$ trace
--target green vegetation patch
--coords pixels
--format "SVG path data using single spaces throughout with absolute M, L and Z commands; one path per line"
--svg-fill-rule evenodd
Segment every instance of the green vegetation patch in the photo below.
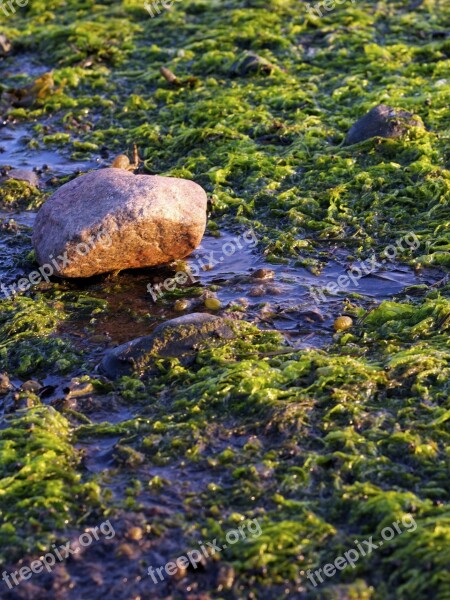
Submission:
M 449 80 L 449 6 L 436 0 L 410 4 L 410 0 L 343 2 L 316 19 L 301 1 L 285 0 L 180 1 L 152 19 L 140 0 L 114 2 L 35 0 L 5 24 L 16 53 L 4 60 L 8 74 L 1 84 L 0 107 L 6 118 L 31 128 L 34 148 L 53 147 L 78 159 L 109 153 L 110 159 L 137 144 L 145 172 L 191 178 L 205 187 L 210 199 L 210 214 L 219 228 L 225 221 L 254 227 L 267 260 L 290 260 L 318 272 L 337 249 L 365 259 L 413 232 L 421 244 L 414 253 L 397 247 L 396 259 L 420 268 L 433 265 L 446 271 L 450 263 Z M 104 401 L 122 401 L 134 414 L 117 423 L 85 423 L 76 431 L 77 439 L 118 438 L 113 451 L 115 470 L 104 475 L 102 486 L 126 488 L 124 499 L 110 494 L 110 504 L 137 511 L 159 498 L 160 504 L 178 502 L 182 517 L 160 514 L 152 525 L 151 542 L 156 548 L 170 531 L 182 554 L 197 541 L 219 537 L 245 519 L 259 518 L 262 535 L 231 546 L 213 560 L 233 565 L 236 574 L 227 592 L 209 580 L 204 585 L 207 593 L 232 597 L 289 597 L 421 600 L 448 598 L 449 490 L 449 288 L 442 284 L 414 301 L 412 292 L 365 313 L 357 308 L 354 328 L 335 336 L 329 349 L 296 350 L 282 343 L 280 336 L 242 324 L 240 339 L 200 351 L 193 366 L 161 358 L 158 376 L 144 383 L 133 376 L 116 383 Z M 82 300 L 43 293 L 0 302 L 0 367 L 22 375 L 56 368 L 71 375 L 76 355 L 58 332 L 58 323 L 73 318 Z M 374 138 L 345 147 L 345 135 L 356 120 L 381 102 L 415 114 L 425 126 L 412 127 L 399 139 Z M 409 514 L 417 524 L 316 588 L 307 577 L 308 569 L 318 569 L 369 537 L 379 541 L 381 530 Z M 73 466 L 74 452 L 62 419 L 49 411 L 45 418 L 57 419 L 60 439 L 41 442 Z M 32 206 L 41 201 L 21 184 L 7 184 L 2 197 L 7 204 Z M 44 75 L 16 66 L 16 58 L 31 53 Z M 58 492 L 63 474 L 46 465 L 49 480 L 37 478 L 37 486 L 53 483 Z M 44 412 L 11 416 L 13 423 L 41 422 Z M 39 539 L 50 538 L 60 521 L 42 521 Z M 12 527 L 26 527 L 15 503 L 9 511 Z M 5 478 L 23 472 L 9 463 Z M 163 66 L 174 72 L 172 82 L 160 74 Z
M 263 532 L 226 548 L 215 560 L 231 563 L 236 571 L 235 595 L 241 586 L 251 590 L 303 589 L 313 597 L 340 598 L 343 588 L 350 597 L 385 598 L 427 598 L 431 579 L 436 599 L 445 598 L 449 588 L 445 549 L 450 535 L 448 499 L 450 458 L 449 399 L 450 351 L 448 337 L 450 306 L 448 298 L 433 292 L 423 301 L 406 304 L 387 302 L 360 317 L 352 333 L 336 334 L 334 343 L 327 351 L 293 350 L 283 345 L 277 333 L 261 332 L 243 323 L 239 338 L 215 348 L 201 350 L 194 365 L 186 368 L 173 359 L 160 361 L 161 376 L 144 383 L 126 377 L 117 384 L 117 392 L 141 406 L 133 426 L 131 422 L 112 427 L 84 424 L 78 433 L 85 439 L 96 434 L 120 436 L 116 458 L 123 472 L 132 468 L 144 485 L 133 493 L 134 505 L 139 507 L 148 483 L 155 495 L 176 492 L 178 481 L 148 479 L 148 469 L 163 468 L 166 474 L 184 464 L 183 472 L 203 473 L 198 493 L 184 497 L 187 522 L 181 524 L 185 538 L 180 545 L 180 555 L 201 539 L 224 541 L 228 530 L 257 517 Z M 373 552 L 316 588 L 307 577 L 308 571 L 318 569 L 371 536 L 376 544 L 383 529 L 398 521 L 402 532 Z M 161 517 L 158 524 L 173 527 L 170 518 Z M 426 564 L 426 569 L 418 571 L 417 564 Z
M 68 524 L 74 525 L 89 505 L 92 509 L 99 504 L 99 487 L 93 483 L 83 483 L 78 468 L 80 460 L 79 453 L 73 448 L 68 421 L 51 407 L 38 406 L 3 418 L 0 427 L 0 506 L 1 520 L 0 531 L 1 559 L 10 561 L 21 556 L 26 552 L 45 551 L 57 537 L 57 531 L 67 528 Z

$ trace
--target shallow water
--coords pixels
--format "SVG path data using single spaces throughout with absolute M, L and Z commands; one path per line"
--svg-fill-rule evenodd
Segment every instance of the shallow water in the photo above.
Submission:
M 254 236 L 244 232 L 222 231 L 219 238 L 206 233 L 199 248 L 185 261 L 193 275 L 191 290 L 196 287 L 199 294 L 213 290 L 223 305 L 218 315 L 235 307 L 245 311 L 245 318 L 266 329 L 275 329 L 281 332 L 293 347 L 321 347 L 332 339 L 334 319 L 345 311 L 345 300 L 358 293 L 360 304 L 369 307 L 403 292 L 412 286 L 433 284 L 441 278 L 437 269 L 416 271 L 408 266 L 387 262 L 369 274 L 349 281 L 348 287 L 335 295 L 319 293 L 358 263 L 351 263 L 343 253 L 328 262 L 320 274 L 316 275 L 301 267 L 268 263 L 260 253 Z M 92 296 L 109 301 L 110 311 L 93 319 L 87 314 L 76 315 L 61 325 L 60 331 L 73 337 L 73 343 L 78 347 L 95 346 L 95 354 L 99 352 L 99 343 L 105 347 L 114 346 L 149 333 L 160 322 L 186 313 L 207 311 L 201 297 L 191 297 L 189 309 L 180 313 L 174 310 L 174 301 L 158 297 L 158 285 L 163 289 L 164 282 L 175 276 L 176 268 L 162 267 L 154 269 L 127 270 L 116 275 L 107 275 L 84 280 L 64 280 L 67 289 L 82 290 Z M 0 247 L 2 258 L 0 266 L 0 281 L 10 285 L 36 268 L 30 263 L 26 265 L 17 262 L 20 247 L 13 232 L 2 236 Z M 24 212 L 16 214 L 0 212 L 0 223 L 8 223 L 13 219 L 22 235 L 29 239 L 36 212 Z M 259 269 L 273 270 L 273 279 L 259 279 L 252 275 Z M 252 243 L 242 243 L 244 235 Z M 154 290 L 153 295 L 149 292 L 148 285 Z M 53 281 L 62 281 L 54 276 Z
M 17 125 L 9 125 L 0 129 L 0 168 L 7 166 L 14 168 L 32 169 L 44 170 L 41 179 L 44 184 L 47 180 L 56 175 L 60 176 L 88 170 L 105 164 L 104 160 L 98 156 L 90 160 L 79 161 L 71 159 L 69 155 L 64 155 L 60 152 L 47 147 L 39 148 L 30 148 L 29 144 L 33 139 L 33 130 L 29 126 Z
M 355 294 L 359 294 L 359 303 L 368 308 L 393 297 L 416 285 L 429 285 L 439 280 L 441 274 L 435 269 L 416 271 L 410 267 L 386 261 L 368 274 L 350 279 L 348 286 L 336 295 L 321 295 L 320 291 L 358 265 L 359 261 L 351 261 L 348 253 L 331 246 L 321 248 L 329 258 L 320 274 L 316 276 L 305 268 L 288 264 L 271 264 L 267 262 L 258 247 L 256 233 L 222 229 L 219 237 L 206 233 L 200 246 L 186 261 L 192 273 L 198 275 L 192 279 L 192 286 L 206 292 L 212 288 L 222 304 L 222 310 L 235 306 L 245 310 L 245 317 L 263 328 L 276 329 L 283 333 L 290 344 L 296 347 L 320 347 L 329 342 L 333 333 L 333 320 L 345 310 L 345 300 Z M 155 269 L 127 270 L 115 276 L 108 275 L 84 281 L 65 281 L 69 289 L 80 289 L 109 302 L 110 312 L 94 320 L 82 315 L 62 324 L 61 331 L 73 337 L 75 345 L 90 346 L 90 338 L 105 337 L 104 346 L 113 346 L 149 333 L 160 321 L 181 315 L 172 308 L 175 301 L 155 301 L 147 286 L 163 286 L 165 280 L 173 277 L 177 271 L 168 267 Z M 88 161 L 73 161 L 70 157 L 47 148 L 29 148 L 28 144 L 33 135 L 32 129 L 21 125 L 9 125 L 0 129 L 0 165 L 16 168 L 43 169 L 42 186 L 54 175 L 63 176 L 104 166 L 106 161 L 98 156 Z M 21 245 L 14 237 L 14 224 L 7 226 L 11 219 L 18 225 L 18 233 L 29 239 L 36 213 L 29 211 L 18 213 L 0 211 L 0 220 L 5 234 L 0 238 L 0 282 L 10 285 L 32 270 L 31 265 L 23 266 L 19 259 Z M 257 269 L 271 269 L 274 273 L 273 279 L 258 279 L 251 276 Z M 206 311 L 202 299 L 193 298 L 187 312 Z

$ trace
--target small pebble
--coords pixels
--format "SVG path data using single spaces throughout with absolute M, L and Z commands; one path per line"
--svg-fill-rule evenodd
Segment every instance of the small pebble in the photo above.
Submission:
M 0 373 L 0 395 L 6 394 L 9 390 L 11 390 L 13 387 L 10 382 L 8 375 L 5 373 Z
M 129 560 L 136 560 L 139 553 L 139 551 L 129 544 L 125 543 L 121 543 L 117 548 L 116 553 L 117 556 L 124 557 Z
M 37 187 L 39 183 L 39 178 L 35 172 L 31 170 L 16 168 L 18 169 L 11 169 L 7 174 L 7 178 L 25 182 L 33 186 Z
M 204 302 L 205 307 L 210 310 L 219 310 L 221 307 L 221 301 L 216 298 L 206 298 Z
M 0 54 L 1 56 L 5 56 L 10 52 L 11 48 L 11 43 L 8 38 L 4 34 L 0 34 Z
M 80 382 L 76 377 L 70 381 L 68 397 L 74 398 L 88 395 L 94 392 L 94 385 L 90 382 Z
M 227 590 L 231 589 L 233 586 L 235 578 L 235 569 L 230 565 L 226 564 L 220 567 L 219 572 L 217 576 L 217 581 L 218 591 Z
M 134 541 L 140 541 L 143 537 L 143 532 L 142 528 L 138 527 L 131 527 L 128 531 L 126 536 L 130 539 Z
M 180 312 L 184 311 L 188 308 L 189 304 L 187 300 L 183 299 L 178 299 L 174 304 L 174 309 L 175 311 Z
M 263 296 L 267 293 L 265 287 L 261 286 L 254 286 L 249 290 L 248 295 L 250 297 L 258 297 Z
M 33 380 L 29 380 L 29 381 L 23 383 L 21 387 L 21 390 L 25 391 L 29 391 L 34 393 L 38 391 L 42 388 L 41 384 L 38 382 Z
M 117 156 L 114 160 L 112 164 L 112 168 L 127 169 L 130 165 L 130 161 L 129 159 L 126 155 L 122 154 Z
M 261 268 L 252 273 L 251 277 L 257 279 L 267 280 L 270 279 L 274 279 L 275 275 L 275 273 L 273 270 Z
M 336 332 L 344 331 L 352 327 L 353 325 L 353 319 L 347 316 L 339 316 L 334 322 L 334 328 Z
M 266 292 L 269 294 L 277 295 L 281 295 L 283 293 L 283 289 L 281 287 L 273 285 L 269 285 L 268 287 L 267 285 Z

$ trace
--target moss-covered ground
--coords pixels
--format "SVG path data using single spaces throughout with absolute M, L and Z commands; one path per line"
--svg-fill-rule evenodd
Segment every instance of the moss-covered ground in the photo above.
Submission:
M 129 377 L 110 384 L 94 370 L 104 349 L 94 324 L 111 316 L 117 294 L 127 297 L 126 279 L 107 278 L 86 288 L 82 283 L 48 282 L 15 297 L 0 299 L 0 371 L 8 373 L 17 390 L 5 396 L 0 432 L 0 555 L 7 571 L 107 518 L 117 527 L 116 539 L 101 554 L 89 548 L 84 561 L 67 560 L 57 575 L 36 576 L 10 592 L 2 581 L 0 597 L 71 598 L 261 598 L 413 600 L 450 598 L 449 554 L 450 408 L 450 287 L 445 277 L 450 265 L 450 38 L 450 6 L 437 0 L 411 1 L 343 2 L 316 19 L 299 0 L 182 0 L 152 19 L 140 0 L 33 0 L 8 18 L 0 12 L 1 31 L 13 42 L 12 53 L 1 61 L 0 107 L 6 126 L 24 125 L 32 132 L 29 149 L 52 148 L 78 161 L 101 155 L 106 161 L 138 144 L 143 172 L 187 177 L 206 187 L 210 200 L 210 230 L 252 225 L 260 239 L 258 250 L 270 263 L 287 261 L 318 274 L 338 250 L 363 260 L 413 231 L 421 243 L 417 252 L 400 251 L 395 259 L 420 271 L 431 266 L 440 268 L 440 283 L 415 288 L 370 310 L 355 297 L 346 309 L 356 323 L 349 331 L 336 334 L 326 348 L 300 350 L 287 346 L 280 333 L 259 330 L 241 314 L 241 335 L 234 341 L 201 352 L 191 367 L 161 359 L 159 376 L 148 382 Z M 262 535 L 244 540 L 209 558 L 201 568 L 153 586 L 146 572 L 215 537 L 220 544 L 229 528 L 258 517 Z M 380 102 L 410 111 L 421 118 L 426 128 L 413 128 L 400 140 L 373 139 L 346 147 L 343 138 L 354 121 Z M 365 539 L 380 540 L 382 529 L 410 514 L 418 528 L 398 535 L 366 557 L 315 587 L 307 577 L 308 569 L 319 569 Z M 34 269 L 27 227 L 2 223 L 1 273 L 7 278 Z M 1 184 L 0 207 L 13 212 L 36 208 L 65 177 L 57 177 L 40 191 L 16 181 Z M 235 63 L 254 51 L 274 66 L 247 74 Z M 155 321 L 140 303 L 128 316 L 145 327 Z M 162 65 L 175 72 L 179 84 L 170 84 L 159 72 Z M 19 386 L 31 378 L 43 383 L 40 393 Z

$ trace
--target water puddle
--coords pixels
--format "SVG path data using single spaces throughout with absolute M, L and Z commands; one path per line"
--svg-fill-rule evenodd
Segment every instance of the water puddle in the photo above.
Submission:
M 16 213 L 0 211 L 0 285 L 9 285 L 26 274 L 22 265 L 24 245 L 28 245 L 31 251 L 31 228 L 34 222 L 35 217 L 35 213 L 30 212 Z M 3 292 L 0 296 L 3 297 Z
M 236 234 L 223 232 L 219 238 L 206 235 L 201 245 L 186 261 L 194 276 L 184 297 L 182 287 L 177 288 L 179 295 L 188 299 L 189 307 L 183 312 L 175 312 L 176 295 L 169 297 L 160 294 L 164 289 L 164 283 L 174 278 L 177 270 L 166 268 L 131 270 L 82 282 L 68 282 L 69 287 L 80 287 L 94 297 L 107 300 L 110 308 L 108 312 L 88 321 L 84 315 L 62 325 L 62 330 L 80 337 L 83 342 L 91 340 L 109 346 L 114 346 L 149 333 L 162 321 L 192 312 L 208 312 L 204 305 L 204 294 L 213 292 L 221 302 L 222 308 L 217 314 L 228 314 L 251 321 L 265 329 L 275 329 L 283 333 L 288 341 L 295 347 L 320 347 L 332 340 L 334 319 L 343 312 L 346 299 L 352 300 L 352 294 L 357 294 L 358 304 L 369 308 L 395 296 L 412 286 L 434 284 L 439 278 L 439 271 L 430 269 L 417 272 L 407 266 L 388 263 L 370 273 L 352 281 L 335 296 L 320 292 L 346 274 L 351 265 L 344 255 L 331 259 L 319 276 L 314 275 L 306 269 L 289 265 L 270 264 L 265 261 L 255 244 L 236 247 Z M 197 295 L 192 295 L 193 289 L 198 291 Z M 234 243 L 235 252 L 230 253 Z M 268 271 L 270 277 L 264 278 Z
M 411 286 L 434 284 L 439 278 L 439 271 L 429 269 L 416 272 L 409 266 L 387 263 L 360 277 L 348 278 L 348 284 L 334 296 L 326 292 L 326 288 L 347 274 L 352 265 L 345 254 L 335 253 L 318 276 L 301 267 L 267 263 L 259 251 L 254 234 L 234 233 L 227 231 L 216 237 L 206 234 L 199 248 L 185 261 L 192 275 L 186 295 L 189 305 L 185 312 L 207 311 L 204 305 L 204 293 L 214 293 L 222 304 L 221 315 L 226 311 L 254 322 L 260 327 L 280 330 L 294 347 L 322 346 L 331 340 L 333 320 L 344 310 L 345 299 L 357 293 L 358 303 L 368 308 L 397 295 Z M 149 333 L 162 321 L 185 314 L 174 310 L 176 296 L 170 298 L 160 293 L 165 291 L 165 282 L 170 282 L 177 273 L 174 269 L 164 267 L 155 269 L 128 270 L 115 275 L 107 275 L 84 280 L 65 280 L 61 283 L 69 290 L 78 290 L 109 303 L 109 311 L 95 317 L 79 312 L 61 326 L 61 332 L 71 336 L 75 346 L 99 354 L 105 347 L 114 346 Z M 22 265 L 24 242 L 31 248 L 30 235 L 35 216 L 35 212 L 10 213 L 3 211 L 0 215 L 0 281 L 7 285 L 26 275 L 27 268 L 32 269 L 31 264 Z M 178 287 L 179 294 L 183 297 L 183 288 Z
M 106 164 L 104 160 L 98 156 L 94 159 L 77 161 L 70 158 L 70 157 L 50 148 L 30 148 L 30 143 L 34 138 L 32 129 L 19 125 L 8 125 L 8 127 L 0 128 L 0 168 L 8 167 L 43 171 L 42 178 L 42 183 L 54 176 L 68 175 L 79 172 L 85 172 L 91 169 L 97 168 Z

